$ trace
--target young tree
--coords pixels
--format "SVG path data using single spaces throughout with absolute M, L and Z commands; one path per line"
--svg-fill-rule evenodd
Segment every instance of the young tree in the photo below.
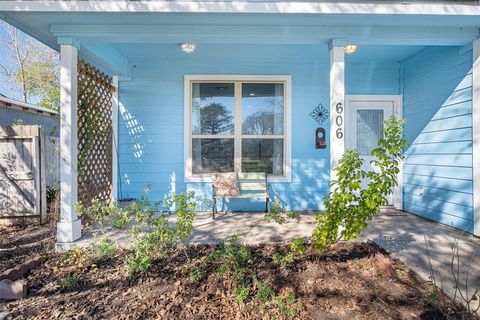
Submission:
M 58 57 L 57 53 L 35 41 L 27 35 L 21 32 L 7 23 L 2 22 L 0 25 L 0 41 L 3 45 L 5 51 L 6 59 L 0 60 L 0 74 L 14 80 L 20 90 L 23 102 L 28 102 L 30 98 L 37 97 L 41 99 L 39 104 L 49 108 L 58 109 L 59 105 Z

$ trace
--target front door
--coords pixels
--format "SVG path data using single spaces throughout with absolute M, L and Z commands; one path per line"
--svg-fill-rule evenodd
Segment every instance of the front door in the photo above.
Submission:
M 388 98 L 382 99 L 378 97 L 375 98 L 364 96 L 358 97 L 347 97 L 346 102 L 347 115 L 346 130 L 346 148 L 355 149 L 364 160 L 363 168 L 365 171 L 376 170 L 370 162 L 375 158 L 371 156 L 371 151 L 378 146 L 377 141 L 383 138 L 384 121 L 395 114 L 396 102 L 396 98 Z M 394 204 L 393 194 L 389 198 L 389 204 L 392 205 Z M 364 187 L 369 181 L 363 181 Z

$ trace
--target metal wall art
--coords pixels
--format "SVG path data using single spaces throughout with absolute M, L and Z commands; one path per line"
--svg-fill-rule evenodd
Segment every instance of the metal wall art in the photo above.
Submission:
M 329 111 L 320 103 L 310 114 L 311 117 L 320 125 L 321 125 L 328 119 L 329 115 Z
M 329 117 L 329 112 L 321 103 L 317 105 L 317 106 L 310 114 L 311 117 L 320 125 L 322 125 Z M 326 147 L 326 132 L 324 128 L 320 127 L 316 129 L 315 134 L 315 145 L 316 149 L 325 149 Z

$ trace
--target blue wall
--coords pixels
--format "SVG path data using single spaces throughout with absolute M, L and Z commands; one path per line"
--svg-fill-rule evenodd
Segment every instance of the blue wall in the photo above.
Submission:
M 457 47 L 442 47 L 422 50 L 403 64 L 403 79 L 404 115 L 406 119 L 405 136 L 411 144 L 407 151 L 404 166 L 404 209 L 433 220 L 471 232 L 473 215 L 472 202 L 472 80 L 471 72 L 472 60 L 471 51 L 460 54 Z
M 345 72 L 345 87 L 346 94 L 353 95 L 396 95 L 400 94 L 400 63 L 392 62 L 349 62 L 347 57 Z
M 119 155 L 122 197 L 139 197 L 145 185 L 150 184 L 152 189 L 151 198 L 160 199 L 173 188 L 177 191 L 186 190 L 194 190 L 208 197 L 211 193 L 211 185 L 206 183 L 184 183 L 184 90 L 183 75 L 189 74 L 288 74 L 292 76 L 292 183 L 271 183 L 271 194 L 286 202 L 290 209 L 320 209 L 322 205 L 322 198 L 327 195 L 329 184 L 329 149 L 319 150 L 315 149 L 314 138 L 317 124 L 309 115 L 313 108 L 320 103 L 329 106 L 329 59 L 327 46 L 303 46 L 239 45 L 234 46 L 201 45 L 193 55 L 182 54 L 177 46 L 158 52 L 156 62 L 151 60 L 135 62 L 132 81 L 121 82 L 119 95 L 121 104 L 119 128 Z M 253 206 L 243 204 L 239 206 L 231 205 L 230 209 L 242 209 L 247 210 L 264 208 L 264 201 L 247 200 L 250 202 L 259 202 Z M 328 133 L 328 120 L 324 125 Z

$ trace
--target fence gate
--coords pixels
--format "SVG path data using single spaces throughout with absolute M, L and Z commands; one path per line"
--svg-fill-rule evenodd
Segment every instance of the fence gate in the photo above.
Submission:
M 43 130 L 40 126 L 16 125 L 18 126 L 0 126 L 0 224 L 9 224 L 38 222 L 42 223 L 46 221 L 46 200 L 45 165 L 45 140 Z

